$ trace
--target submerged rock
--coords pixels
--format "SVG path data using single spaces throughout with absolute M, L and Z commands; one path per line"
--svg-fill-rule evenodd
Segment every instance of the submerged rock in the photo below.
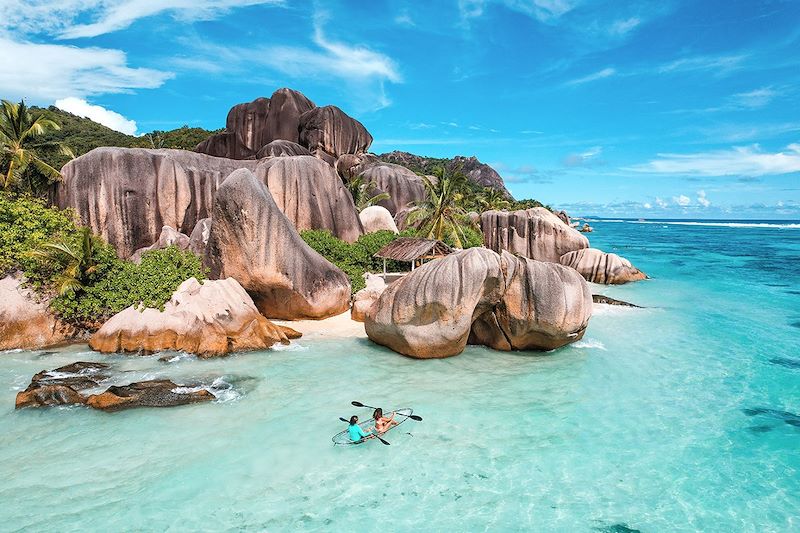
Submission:
M 364 233 L 372 233 L 384 230 L 391 231 L 397 234 L 399 232 L 392 215 L 386 208 L 379 205 L 374 205 L 366 208 L 360 212 L 359 217 L 364 229 Z
M 642 307 L 631 303 L 620 300 L 615 299 L 604 295 L 593 294 L 592 297 L 593 303 L 612 305 L 622 306 L 629 307 L 640 308 Z
M 130 385 L 112 386 L 102 393 L 88 396 L 85 401 L 86 405 L 103 411 L 116 411 L 129 408 L 140 407 L 170 407 L 202 402 L 214 400 L 215 396 L 207 390 L 201 388 L 175 384 L 170 380 L 165 379 L 131 383 Z
M 405 355 L 420 358 L 448 357 L 460 353 L 468 342 L 486 345 L 499 350 L 525 349 L 550 350 L 581 339 L 591 315 L 591 294 L 585 281 L 575 271 L 557 264 L 539 262 L 513 256 L 508 253 L 499 254 L 484 248 L 471 248 L 428 263 L 387 287 L 366 314 L 365 329 L 370 339 Z
M 268 348 L 276 342 L 289 343 L 286 335 L 281 327 L 274 324 L 261 315 L 250 297 L 238 282 L 232 278 L 200 283 L 194 277 L 182 282 L 162 311 L 150 308 L 141 310 L 132 306 L 113 316 L 91 337 L 89 344 L 92 349 L 106 353 L 119 352 L 133 352 L 150 353 L 167 350 L 185 351 L 203 357 L 221 356 L 236 351 Z
M 40 298 L 31 290 L 23 287 L 23 280 L 19 277 L 7 276 L 0 280 L 0 350 L 19 349 L 35 349 L 60 344 L 72 338 L 76 333 L 75 329 L 57 319 L 51 312 L 49 308 L 49 300 Z
M 204 262 L 210 269 L 210 276 L 217 279 L 231 277 L 239 281 L 252 297 L 259 311 L 270 318 L 295 319 L 311 318 L 318 319 L 340 314 L 348 309 L 350 300 L 350 284 L 347 276 L 306 244 L 276 204 L 268 189 L 249 171 L 241 170 L 232 174 L 219 189 L 214 206 L 211 231 Z
M 587 248 L 566 253 L 560 257 L 560 263 L 576 270 L 588 281 L 603 284 L 620 284 L 647 279 L 647 275 L 636 268 L 626 259 L 613 253 L 606 253 L 596 248 Z
M 588 239 L 566 224 L 546 208 L 540 207 L 509 212 L 492 210 L 482 213 L 480 224 L 483 232 L 485 246 L 499 253 L 504 250 L 532 259 L 558 263 L 561 256 L 569 252 L 589 247 Z

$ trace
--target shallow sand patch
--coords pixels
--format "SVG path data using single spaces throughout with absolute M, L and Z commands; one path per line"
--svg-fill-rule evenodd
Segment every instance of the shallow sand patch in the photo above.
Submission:
M 290 327 L 303 334 L 303 339 L 314 338 L 367 338 L 363 323 L 355 321 L 350 318 L 350 309 L 338 315 L 328 318 L 320 320 L 298 320 L 294 321 L 282 320 L 272 320 L 273 323 Z

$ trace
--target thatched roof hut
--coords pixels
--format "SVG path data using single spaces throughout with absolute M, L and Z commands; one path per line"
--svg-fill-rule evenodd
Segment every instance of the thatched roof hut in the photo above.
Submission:
M 453 252 L 448 245 L 441 241 L 434 239 L 413 238 L 403 237 L 393 241 L 374 254 L 375 257 L 384 259 L 384 276 L 386 273 L 386 259 L 401 261 L 412 262 L 412 271 L 417 260 L 423 261 L 427 259 L 432 259 L 445 256 Z

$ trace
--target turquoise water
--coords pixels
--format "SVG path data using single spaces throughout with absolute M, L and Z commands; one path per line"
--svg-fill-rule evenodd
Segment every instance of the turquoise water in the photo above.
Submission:
M 302 339 L 291 348 L 206 361 L 183 356 L 168 364 L 155 357 L 102 357 L 79 345 L 52 352 L 8 352 L 0 355 L 0 531 L 206 530 L 223 531 L 627 531 L 798 531 L 800 522 L 800 229 L 596 222 L 592 245 L 627 256 L 654 279 L 622 287 L 594 287 L 595 291 L 644 305 L 647 310 L 598 306 L 584 340 L 577 344 L 549 354 L 503 353 L 472 347 L 453 359 L 413 361 L 361 340 Z M 166 409 L 144 409 L 110 414 L 79 408 L 13 411 L 14 395 L 40 370 L 91 359 L 112 361 L 117 383 L 161 376 L 224 386 L 217 403 Z M 412 406 L 424 422 L 407 422 L 386 436 L 391 445 L 331 446 L 330 437 L 343 428 L 337 417 L 369 413 L 349 406 L 351 399 L 387 407 Z

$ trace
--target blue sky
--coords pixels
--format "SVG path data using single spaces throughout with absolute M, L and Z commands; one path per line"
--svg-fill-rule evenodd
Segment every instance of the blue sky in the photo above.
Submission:
M 516 198 L 533 197 L 576 214 L 643 217 L 720 218 L 800 218 L 800 0 L 724 1 L 459 0 L 428 2 L 297 2 L 290 0 L 108 0 L 101 3 L 82 0 L 0 0 L 0 11 L 10 14 L 0 33 L 0 96 L 41 105 L 58 105 L 130 133 L 188 125 L 222 128 L 228 108 L 285 86 L 300 90 L 319 105 L 335 104 L 363 122 L 376 139 L 371 150 L 379 153 L 396 149 L 432 156 L 475 155 L 500 171 Z

